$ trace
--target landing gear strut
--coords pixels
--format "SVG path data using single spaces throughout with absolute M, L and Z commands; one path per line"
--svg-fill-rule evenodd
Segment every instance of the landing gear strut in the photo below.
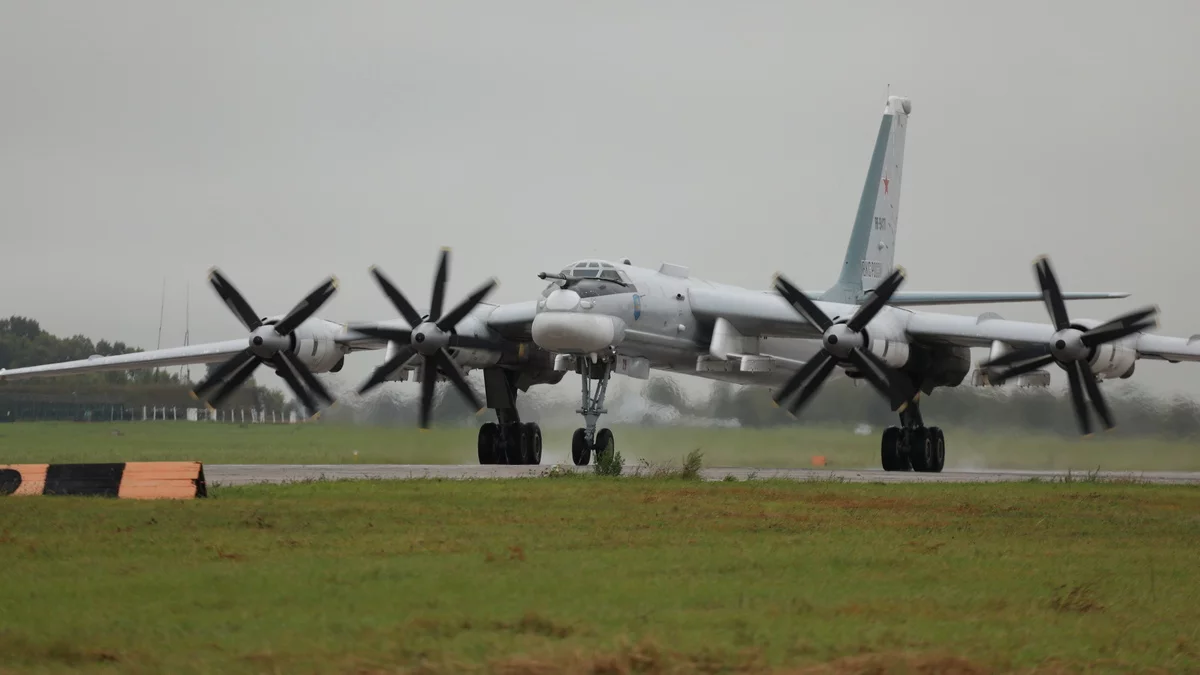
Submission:
M 540 465 L 542 453 L 542 433 L 538 424 L 522 422 L 515 406 L 517 389 L 510 372 L 499 369 L 485 369 L 484 374 L 488 406 L 495 410 L 499 422 L 489 422 L 482 425 L 478 433 L 478 458 L 480 464 Z
M 881 455 L 882 465 L 885 471 L 894 471 L 941 472 L 944 466 L 945 456 L 944 434 L 939 427 L 925 427 L 921 416 L 918 401 L 913 401 L 900 412 L 901 427 L 888 427 L 883 433 L 881 445 Z
M 576 411 L 584 416 L 585 427 L 576 429 L 572 438 L 572 460 L 576 466 L 585 466 L 589 464 L 594 450 L 597 456 L 606 451 L 615 451 L 615 440 L 611 430 L 605 428 L 597 431 L 596 427 L 601 414 L 605 413 L 604 401 L 612 369 L 612 359 L 605 359 L 592 363 L 584 359 L 580 359 L 579 371 L 581 376 L 581 408 Z M 595 380 L 595 392 L 592 391 L 592 380 Z

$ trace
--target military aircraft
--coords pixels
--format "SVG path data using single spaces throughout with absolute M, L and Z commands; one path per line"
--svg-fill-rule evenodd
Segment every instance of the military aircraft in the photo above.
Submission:
M 937 426 L 926 426 L 920 411 L 919 394 L 961 385 L 972 368 L 970 348 L 991 349 L 975 378 L 984 385 L 1037 376 L 1053 363 L 1066 371 L 1077 422 L 1085 435 L 1093 431 L 1087 398 L 1105 428 L 1115 425 L 1097 381 L 1131 376 L 1137 360 L 1200 361 L 1200 336 L 1177 338 L 1146 333 L 1157 324 L 1155 307 L 1136 310 L 1106 322 L 1068 316 L 1065 300 L 1128 297 L 1124 292 L 1063 292 L 1046 257 L 1034 261 L 1037 292 L 901 292 L 904 270 L 893 265 L 906 130 L 912 106 L 909 98 L 889 96 L 886 103 L 839 278 L 823 292 L 806 292 L 778 274 L 771 289 L 745 289 L 694 277 L 686 267 L 666 262 L 655 269 L 591 258 L 539 276 L 549 282 L 538 299 L 500 305 L 483 302 L 498 283 L 493 277 L 445 312 L 449 251 L 441 251 L 428 308 L 420 312 L 377 266 L 369 270 L 399 316 L 372 323 L 342 324 L 314 317 L 336 290 L 336 278 L 329 278 L 284 316 L 261 317 L 218 269 L 210 273 L 212 287 L 249 332 L 248 338 L 0 371 L 0 380 L 223 361 L 193 392 L 216 407 L 264 363 L 282 377 L 311 414 L 334 399 L 313 373 L 337 372 L 352 352 L 383 349 L 385 358 L 359 390 L 360 394 L 391 380 L 420 381 L 420 426 L 427 429 L 437 381 L 447 380 L 480 411 L 484 407 L 463 374 L 475 368 L 483 372 L 486 407 L 495 410 L 497 421 L 484 423 L 477 434 L 479 463 L 538 464 L 541 460 L 541 432 L 536 424 L 522 423 L 514 402 L 532 386 L 557 384 L 570 370 L 580 375 L 583 424 L 572 436 L 572 460 L 586 466 L 595 453 L 616 447 L 612 431 L 598 427 L 609 380 L 615 374 L 644 379 L 657 370 L 772 388 L 774 400 L 796 414 L 832 374 L 866 381 L 889 401 L 900 422 L 882 433 L 881 462 L 885 470 L 941 471 L 945 461 L 945 436 Z M 991 313 L 973 317 L 911 309 L 918 306 L 1043 301 L 1052 323 L 1009 321 Z

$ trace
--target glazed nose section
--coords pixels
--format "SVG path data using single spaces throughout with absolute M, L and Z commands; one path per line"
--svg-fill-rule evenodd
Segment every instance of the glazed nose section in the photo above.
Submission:
M 580 304 L 580 297 L 575 291 L 558 289 L 552 292 L 547 298 L 545 302 L 545 309 L 552 311 L 572 311 L 578 308 Z

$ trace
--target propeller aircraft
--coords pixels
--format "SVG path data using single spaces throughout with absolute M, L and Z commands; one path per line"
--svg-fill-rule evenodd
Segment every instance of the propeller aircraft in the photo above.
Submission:
M 549 282 L 539 298 L 504 305 L 484 302 L 498 282 L 491 278 L 445 312 L 449 250 L 441 251 L 428 306 L 422 312 L 375 266 L 369 271 L 399 315 L 382 321 L 344 324 L 315 317 L 337 288 L 336 278 L 328 278 L 284 316 L 261 317 L 218 269 L 209 276 L 214 290 L 250 333 L 246 338 L 0 371 L 0 381 L 101 371 L 222 362 L 193 392 L 217 407 L 262 364 L 274 368 L 312 415 L 333 399 L 313 373 L 339 372 L 350 353 L 383 349 L 383 360 L 359 390 L 361 394 L 391 381 L 420 381 L 420 427 L 428 428 L 437 381 L 446 380 L 475 407 L 494 409 L 497 421 L 484 423 L 477 434 L 480 464 L 538 464 L 541 460 L 541 429 L 519 419 L 516 397 L 534 386 L 558 384 L 568 371 L 579 375 L 582 425 L 572 439 L 572 462 L 586 466 L 597 453 L 616 447 L 612 430 L 598 427 L 612 375 L 646 379 L 654 369 L 773 389 L 773 399 L 796 415 L 834 374 L 864 380 L 888 401 L 900 420 L 881 434 L 881 465 L 887 471 L 941 472 L 946 460 L 943 430 L 924 424 L 919 395 L 962 384 L 972 372 L 971 348 L 986 348 L 990 354 L 973 374 L 983 385 L 1034 377 L 1052 364 L 1066 371 L 1076 420 L 1085 436 L 1094 430 L 1088 400 L 1105 429 L 1116 425 L 1099 387 L 1101 380 L 1130 377 L 1138 360 L 1200 361 L 1200 336 L 1185 338 L 1155 335 L 1157 308 L 1147 306 L 1107 321 L 1070 318 L 1064 301 L 1128 297 L 1124 292 L 1063 292 L 1047 257 L 1034 261 L 1037 292 L 903 292 L 904 269 L 893 265 L 906 131 L 912 103 L 906 97 L 888 97 L 840 273 L 831 288 L 806 293 L 781 274 L 770 289 L 746 289 L 694 277 L 686 267 L 666 262 L 656 268 L 637 267 L 628 260 L 585 259 L 539 276 Z M 1052 322 L 1007 321 L 991 313 L 975 316 L 930 312 L 924 306 L 1042 301 Z M 483 403 L 463 375 L 481 369 L 485 388 Z

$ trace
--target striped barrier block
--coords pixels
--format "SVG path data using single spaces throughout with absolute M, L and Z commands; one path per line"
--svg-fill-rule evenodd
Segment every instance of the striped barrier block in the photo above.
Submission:
M 202 463 L 198 462 L 129 462 L 125 463 L 38 464 L 0 465 L 0 496 L 47 495 L 80 496 L 97 496 L 132 499 L 186 499 L 206 497 L 207 492 Z

